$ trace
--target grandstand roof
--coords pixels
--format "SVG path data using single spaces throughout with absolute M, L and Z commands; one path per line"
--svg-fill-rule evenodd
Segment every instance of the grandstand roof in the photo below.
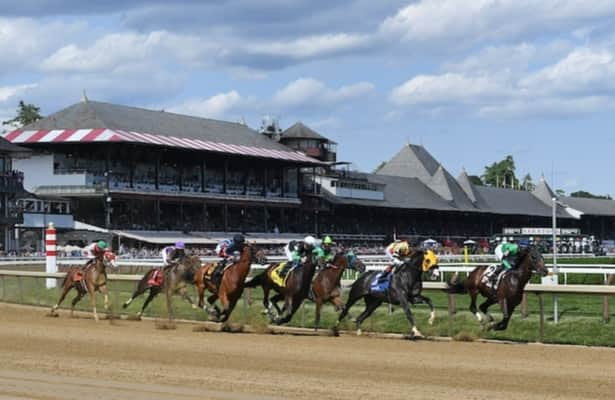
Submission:
M 14 144 L 7 140 L 1 137 L 0 138 L 0 152 L 2 153 L 19 154 L 27 154 L 31 153 L 31 150 Z
M 615 200 L 586 198 L 572 197 L 563 196 L 559 198 L 565 203 L 573 208 L 583 212 L 583 213 L 591 215 L 610 216 L 615 216 Z
M 523 215 L 548 217 L 552 215 L 551 200 L 552 191 L 543 179 L 533 192 L 473 185 L 464 170 L 457 180 L 422 146 L 407 144 L 396 155 L 373 174 L 363 175 L 368 181 L 385 184 L 384 201 L 333 197 L 333 195 L 328 196 L 333 203 L 416 209 L 429 209 L 446 211 L 479 212 L 506 215 Z M 558 218 L 573 218 L 563 207 L 558 207 L 557 212 Z M 615 202 L 612 210 L 615 216 Z
M 11 142 L 24 144 L 70 142 L 128 142 L 244 155 L 258 157 L 279 159 L 310 164 L 319 164 L 320 162 L 258 133 L 254 130 L 242 124 L 190 116 L 161 111 L 156 111 L 120 105 L 91 101 L 85 101 L 70 106 L 47 117 L 26 126 L 22 129 L 5 134 L 4 137 Z

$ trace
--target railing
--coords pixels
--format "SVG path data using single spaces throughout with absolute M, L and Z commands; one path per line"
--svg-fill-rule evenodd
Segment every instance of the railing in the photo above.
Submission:
M 615 296 L 615 286 L 591 285 L 544 285 L 528 284 L 525 288 L 524 297 L 529 293 L 537 294 L 539 301 L 539 310 L 540 314 L 539 325 L 539 340 L 541 343 L 544 339 L 544 304 L 542 296 L 546 294 L 555 295 L 596 295 L 605 296 L 603 304 L 603 320 L 608 322 L 609 314 L 609 309 L 608 296 Z M 4 277 L 27 278 L 54 278 L 61 279 L 65 277 L 66 273 L 53 273 L 24 271 L 0 270 L 0 278 L 4 287 Z M 144 276 L 140 275 L 110 274 L 106 277 L 109 281 L 128 282 L 132 282 L 139 281 Z M 452 332 L 452 325 L 454 317 L 456 304 L 455 295 L 449 293 L 448 300 L 449 331 Z M 446 283 L 436 282 L 423 282 L 423 289 L 427 291 L 445 290 L 447 287 Z M 346 289 L 353 282 L 344 279 L 341 285 Z M 23 293 L 19 293 L 19 299 L 23 298 Z M 21 281 L 19 281 L 19 290 L 21 290 Z M 6 291 L 3 287 L 3 297 Z

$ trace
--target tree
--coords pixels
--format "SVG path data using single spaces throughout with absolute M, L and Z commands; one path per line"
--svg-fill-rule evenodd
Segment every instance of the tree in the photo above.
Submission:
M 469 175 L 468 178 L 471 184 L 477 186 L 484 186 L 484 183 L 480 177 L 476 175 Z
M 514 160 L 512 156 L 508 155 L 505 159 L 498 162 L 494 162 L 491 166 L 486 166 L 482 179 L 485 184 L 497 187 L 507 187 L 514 188 L 519 186 L 519 182 L 515 175 L 515 169 L 516 169 Z
M 535 185 L 533 182 L 531 175 L 529 173 L 525 175 L 521 184 L 524 190 L 528 191 L 532 191 L 535 189 Z
M 586 191 L 580 190 L 581 191 L 577 191 L 570 194 L 571 197 L 583 198 L 602 199 L 612 200 L 612 198 L 609 194 L 605 195 L 596 195 Z
M 559 197 L 566 196 L 565 190 L 561 189 L 556 189 L 555 194 Z
M 15 126 L 19 128 L 39 120 L 43 118 L 40 113 L 40 108 L 32 104 L 27 104 L 22 100 L 20 100 L 17 112 L 17 116 L 11 120 L 3 121 L 3 125 Z

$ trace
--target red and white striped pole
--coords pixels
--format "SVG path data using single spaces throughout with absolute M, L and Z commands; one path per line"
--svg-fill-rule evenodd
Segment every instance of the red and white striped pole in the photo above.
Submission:
M 45 232 L 46 258 L 46 273 L 57 273 L 57 268 L 56 257 L 57 253 L 56 248 L 56 230 L 53 223 L 54 222 L 50 222 Z M 47 289 L 56 287 L 56 278 L 46 278 L 46 285 Z

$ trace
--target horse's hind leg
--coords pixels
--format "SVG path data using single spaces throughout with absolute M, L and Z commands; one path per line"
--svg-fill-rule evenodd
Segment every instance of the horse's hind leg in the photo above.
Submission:
M 321 308 L 323 304 L 323 300 L 320 296 L 316 296 L 314 300 L 315 300 L 315 323 L 314 330 L 316 331 L 319 329 Z
M 428 305 L 430 309 L 430 317 L 428 321 L 429 326 L 430 325 L 434 325 L 433 324 L 435 320 L 435 309 L 432 302 L 429 298 L 422 295 L 417 295 L 412 299 L 413 304 L 415 304 L 424 303 Z
M 161 289 L 155 289 L 153 286 L 151 289 L 150 287 L 150 292 L 138 314 L 137 314 L 139 318 L 142 316 L 145 310 L 151 301 L 159 294 L 160 290 Z
M 108 289 L 106 285 L 106 284 L 99 286 L 99 291 L 103 294 L 104 300 L 104 307 L 105 311 L 108 311 L 109 309 L 109 302 Z
M 365 299 L 366 307 L 364 311 L 357 317 L 356 322 L 357 335 L 361 335 L 362 331 L 361 330 L 361 325 L 363 321 L 367 318 L 382 304 L 382 300 L 370 296 L 366 296 Z M 350 304 L 349 302 L 346 307 Z
M 196 309 L 197 307 L 190 297 L 187 292 L 187 288 L 185 286 L 179 289 L 179 293 L 185 301 L 189 303 L 193 309 Z
M 278 302 L 284 298 L 280 293 L 276 293 L 271 299 L 271 305 L 272 303 L 275 309 L 279 317 L 285 310 L 286 309 L 280 309 Z
M 478 292 L 475 288 L 469 291 L 469 292 L 471 300 L 470 306 L 469 308 L 472 314 L 475 315 L 478 320 L 482 325 L 484 321 L 482 315 L 478 311 L 476 304 L 476 300 L 477 298 Z
M 78 292 L 74 299 L 72 300 L 71 305 L 70 315 L 71 317 L 72 318 L 74 314 L 74 309 L 77 303 L 82 299 L 85 294 L 86 293 L 80 290 L 78 288 L 77 291 Z
M 51 311 L 52 315 L 59 307 L 72 287 L 72 285 L 65 285 L 63 288 L 63 290 L 58 300 L 54 306 L 52 307 Z
M 403 309 L 405 314 L 408 321 L 411 326 L 411 332 L 414 337 L 421 337 L 423 336 L 419 330 L 417 329 L 413 314 L 412 313 L 408 299 L 408 294 L 404 291 L 398 291 L 397 295 L 400 304 Z
M 123 303 L 122 308 L 127 308 L 132 302 L 135 299 L 139 296 L 143 294 L 147 289 L 148 288 L 146 284 L 142 284 L 145 282 L 141 280 L 137 286 L 137 287 L 131 296 L 127 301 Z M 143 279 L 146 280 L 147 276 Z
M 487 298 L 479 307 L 480 311 L 489 319 L 489 322 L 493 322 L 494 320 L 493 316 L 488 312 L 488 308 L 492 305 L 496 303 L 496 301 L 490 298 Z
M 338 317 L 335 327 L 339 326 L 340 322 L 345 318 L 345 316 L 349 314 L 349 310 L 357 301 L 363 297 L 363 294 L 359 295 L 354 295 L 353 297 L 353 294 L 352 289 L 349 298 Z

